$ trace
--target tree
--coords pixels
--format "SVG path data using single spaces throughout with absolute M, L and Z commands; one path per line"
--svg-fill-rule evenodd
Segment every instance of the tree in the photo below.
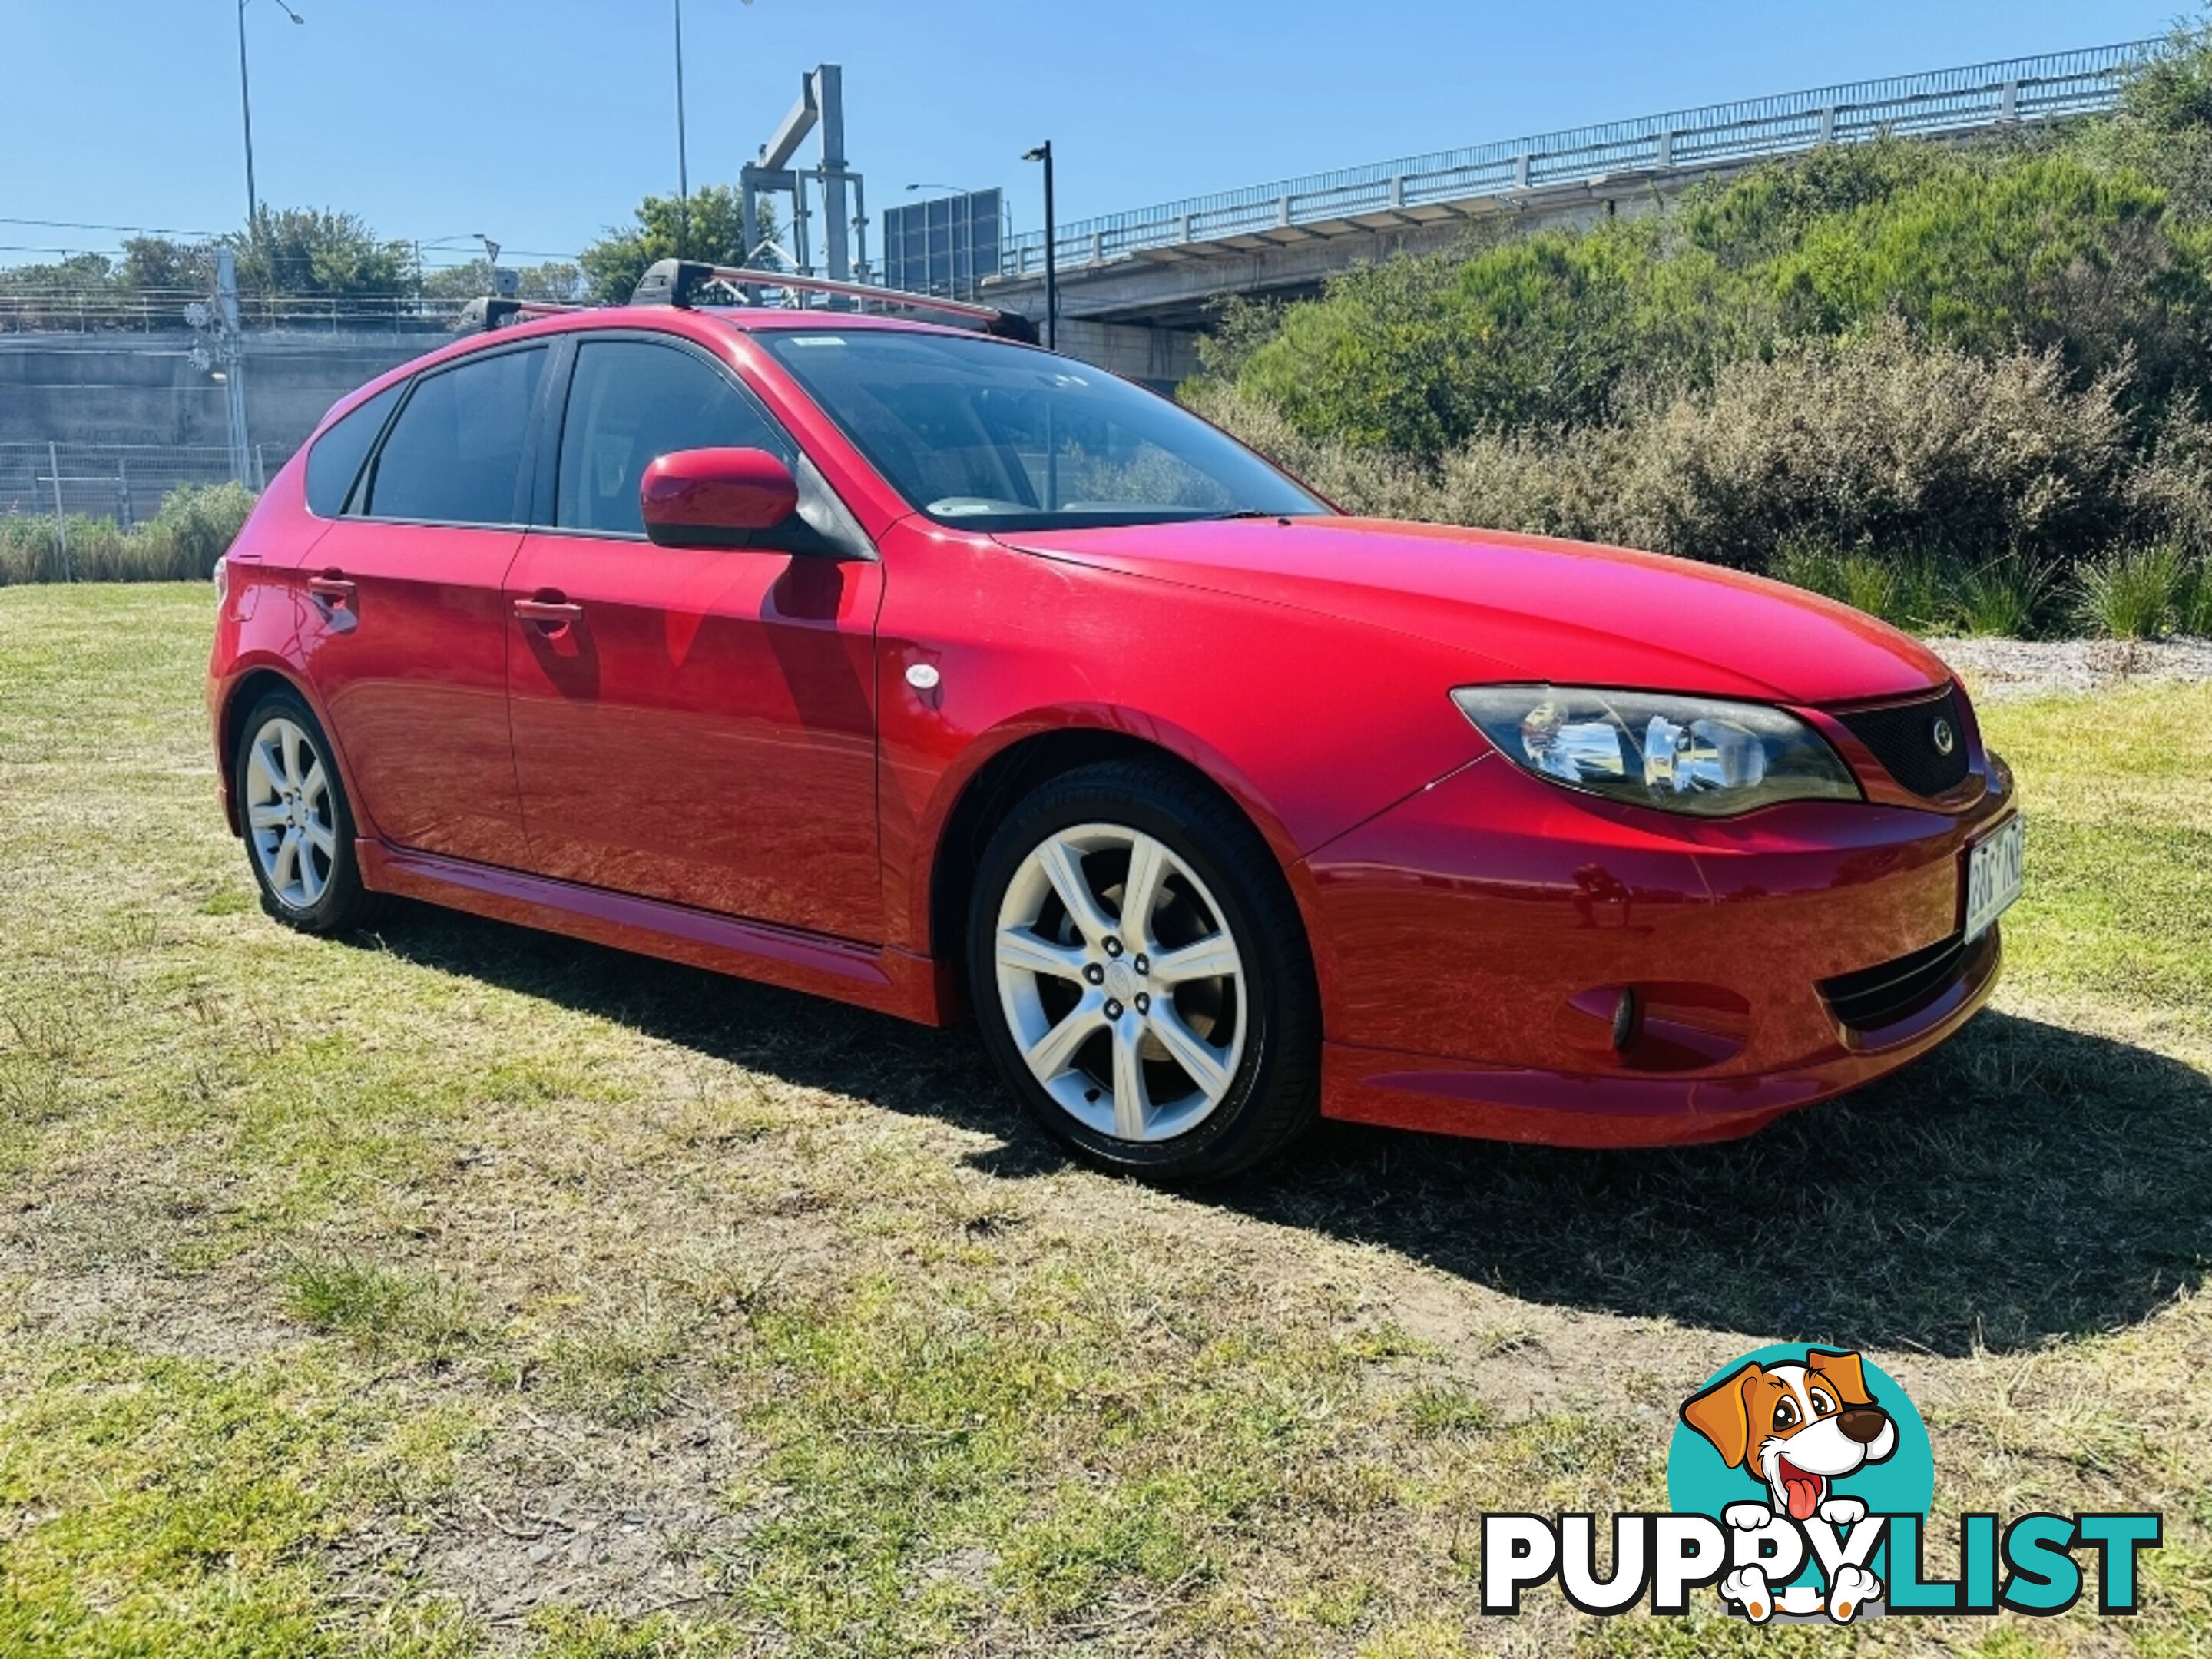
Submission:
M 122 286 L 141 294 L 179 291 L 208 292 L 213 288 L 213 245 L 181 243 L 162 236 L 143 235 L 128 238 L 124 244 L 124 258 L 116 277 Z
M 258 208 L 245 230 L 222 238 L 235 252 L 240 292 L 270 295 L 341 297 L 395 294 L 411 285 L 411 253 L 405 242 L 380 240 L 359 216 L 349 213 L 307 209 L 270 210 Z
M 2170 134 L 2212 125 L 2212 13 L 2201 21 L 2178 21 L 2160 48 L 2135 67 L 2123 82 L 2120 99 L 2123 112 L 2157 133 Z
M 633 225 L 623 228 L 610 227 L 606 234 L 584 249 L 580 260 L 590 284 L 591 297 L 602 303 L 625 303 L 645 270 L 658 259 L 678 257 L 679 222 L 684 226 L 683 250 L 684 257 L 720 264 L 744 264 L 748 252 L 742 233 L 740 193 L 734 186 L 711 185 L 691 193 L 685 215 L 681 198 L 647 196 L 636 210 Z M 769 205 L 763 202 L 756 235 L 761 244 L 774 240 L 776 222 Z
M 587 297 L 584 271 L 574 262 L 548 261 L 519 268 L 518 298 L 574 303 Z M 451 300 L 472 298 L 495 294 L 493 267 L 489 260 L 480 257 L 460 264 L 424 273 L 421 291 L 426 298 Z
M 0 269 L 0 292 L 82 295 L 101 294 L 112 289 L 115 271 L 110 258 L 97 253 L 74 254 L 57 262 L 23 264 Z

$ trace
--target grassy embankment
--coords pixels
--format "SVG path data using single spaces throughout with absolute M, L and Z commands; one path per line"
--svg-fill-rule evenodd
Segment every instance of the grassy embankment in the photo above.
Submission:
M 2212 1646 L 2212 781 L 2203 763 L 2207 688 L 1991 705 L 1985 724 L 2017 766 L 2034 827 L 1999 1004 L 1947 1050 L 1889 1083 L 1730 1148 L 1600 1158 L 1331 1129 L 1268 1176 L 1194 1197 L 1157 1194 L 1070 1167 L 1011 1115 L 967 1038 L 420 908 L 347 944 L 295 937 L 259 917 L 240 850 L 221 830 L 198 703 L 204 586 L 0 592 L 0 1650 L 13 1655 L 1207 1651 L 1378 1654 L 1742 1651 L 2202 1654 Z M 1574 1617 L 1547 1590 L 1517 1624 L 1475 1618 L 1474 1529 L 1485 1508 L 1656 1508 L 1675 1403 L 1713 1364 L 1773 1337 L 1863 1344 L 1913 1390 L 1936 1437 L 1940 1523 L 1962 1509 L 2162 1509 L 2169 1530 L 2135 1621 L 1880 1622 L 1856 1636 Z

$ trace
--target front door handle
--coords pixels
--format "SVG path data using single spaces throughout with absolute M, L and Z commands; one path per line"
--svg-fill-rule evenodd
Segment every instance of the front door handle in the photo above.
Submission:
M 518 618 L 543 624 L 550 630 L 556 630 L 580 621 L 584 615 L 581 605 L 562 601 L 529 599 L 514 600 L 514 610 Z

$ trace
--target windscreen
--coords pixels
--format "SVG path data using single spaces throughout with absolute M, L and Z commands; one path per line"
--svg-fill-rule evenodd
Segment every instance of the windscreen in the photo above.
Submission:
M 884 330 L 763 331 L 756 336 L 912 506 L 939 522 L 991 531 L 1098 526 L 1248 515 L 1285 516 L 1328 513 L 1327 507 L 1248 449 L 1166 399 L 1069 358 L 984 337 Z

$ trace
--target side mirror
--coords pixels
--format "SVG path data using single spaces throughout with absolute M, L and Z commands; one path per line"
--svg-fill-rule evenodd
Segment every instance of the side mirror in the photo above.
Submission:
M 641 507 L 646 534 L 653 544 L 672 547 L 741 548 L 768 544 L 763 534 L 795 519 L 799 487 L 791 468 L 777 456 L 757 448 L 724 447 L 678 451 L 659 457 L 647 466 L 641 483 Z

